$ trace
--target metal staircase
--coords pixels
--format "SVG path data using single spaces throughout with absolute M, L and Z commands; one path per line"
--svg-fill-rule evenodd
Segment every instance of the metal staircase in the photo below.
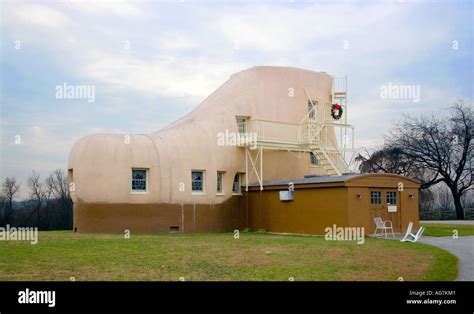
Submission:
M 332 91 L 332 103 L 339 103 L 343 111 L 341 118 L 336 121 L 331 115 L 331 105 L 324 102 L 319 103 L 306 92 L 310 109 L 301 122 L 297 124 L 263 120 L 248 120 L 239 123 L 238 127 L 240 134 L 238 145 L 246 148 L 246 173 L 248 174 L 249 161 L 263 190 L 263 149 L 269 149 L 284 150 L 300 152 L 311 152 L 318 158 L 318 166 L 323 168 L 328 175 L 340 175 L 349 172 L 354 153 L 354 126 L 347 124 L 347 78 L 343 78 L 333 78 Z M 255 150 L 256 147 L 258 150 L 256 158 L 252 158 L 251 150 Z M 257 168 L 258 162 L 260 158 L 260 172 Z M 246 175 L 246 189 L 248 186 L 248 175 Z M 349 141 L 348 130 L 352 135 Z

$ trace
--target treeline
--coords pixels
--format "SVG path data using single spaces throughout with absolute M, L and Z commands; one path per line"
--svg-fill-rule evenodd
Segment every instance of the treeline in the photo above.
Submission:
M 8 224 L 11 226 L 37 227 L 41 230 L 71 230 L 73 226 L 73 203 L 70 195 L 67 181 L 67 177 L 61 169 L 57 169 L 51 173 L 48 177 L 42 179 L 40 175 L 34 171 L 27 179 L 27 187 L 29 191 L 29 196 L 27 200 L 18 200 L 21 185 L 15 177 L 8 177 L 3 180 L 1 188 L 0 203 L 0 226 L 4 226 Z

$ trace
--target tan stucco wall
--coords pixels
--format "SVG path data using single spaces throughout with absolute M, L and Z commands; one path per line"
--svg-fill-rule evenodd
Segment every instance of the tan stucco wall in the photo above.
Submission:
M 85 137 L 76 142 L 70 155 L 69 163 L 75 188 L 73 199 L 75 203 L 150 204 L 216 204 L 223 203 L 231 197 L 231 187 L 235 172 L 245 172 L 245 157 L 243 148 L 217 145 L 217 134 L 226 130 L 237 132 L 235 116 L 248 116 L 252 119 L 261 119 L 284 122 L 299 123 L 307 113 L 307 96 L 303 88 L 306 88 L 311 98 L 322 103 L 326 102 L 329 108 L 332 79 L 328 74 L 293 68 L 279 67 L 255 67 L 235 74 L 217 90 L 208 97 L 191 113 L 155 133 L 144 135 L 130 135 L 130 143 L 126 144 L 124 134 L 97 134 Z M 312 173 L 323 173 L 322 168 L 311 168 L 308 153 L 301 156 L 283 151 L 265 151 L 264 152 L 264 180 L 295 178 Z M 131 167 L 149 168 L 148 192 L 144 194 L 131 194 Z M 202 195 L 191 195 L 191 169 L 206 170 L 206 193 Z M 216 196 L 216 171 L 225 171 L 224 182 L 225 196 Z M 180 183 L 184 183 L 185 191 L 179 191 Z M 255 176 L 251 173 L 248 181 L 255 181 Z M 294 90 L 294 97 L 289 96 L 289 89 Z

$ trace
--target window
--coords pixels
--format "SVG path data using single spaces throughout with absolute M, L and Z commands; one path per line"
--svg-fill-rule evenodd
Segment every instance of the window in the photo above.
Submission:
M 390 192 L 386 192 L 386 198 L 387 204 L 392 205 L 397 205 L 397 192 L 391 191 Z
M 192 192 L 195 193 L 204 193 L 204 171 L 192 171 Z
M 308 101 L 308 116 L 310 120 L 314 120 L 316 117 L 316 108 L 317 102 L 315 101 Z
M 243 117 L 236 117 L 236 120 L 238 128 L 238 132 L 241 134 L 247 133 L 246 132 L 246 126 L 247 118 Z
M 217 174 L 217 190 L 216 188 L 217 194 L 223 194 L 223 182 L 224 172 L 220 171 L 218 171 Z
M 73 174 L 73 169 L 71 168 L 72 169 L 68 169 L 68 176 L 67 180 L 68 184 L 68 187 L 70 194 L 74 194 L 75 192 L 75 186 Z
M 310 152 L 310 158 L 311 166 L 318 166 L 318 159 L 316 155 L 314 153 Z
M 131 184 L 132 188 L 132 192 L 146 192 L 147 190 L 147 174 L 148 170 L 146 169 L 132 169 L 132 180 Z
M 382 204 L 381 193 L 380 191 L 371 191 L 370 194 L 370 203 L 373 205 L 378 205 Z
M 234 194 L 241 194 L 241 190 L 240 185 L 241 174 L 240 173 L 236 173 L 234 179 L 233 183 L 232 192 Z

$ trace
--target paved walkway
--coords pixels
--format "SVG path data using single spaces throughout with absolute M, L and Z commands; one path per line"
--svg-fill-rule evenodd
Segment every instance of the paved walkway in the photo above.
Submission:
M 459 258 L 459 274 L 458 281 L 474 281 L 474 236 L 461 236 L 454 240 L 452 236 L 446 237 L 436 237 L 422 236 L 419 241 L 419 242 L 438 247 L 447 251 L 455 255 Z
M 420 223 L 424 223 L 441 224 L 450 224 L 469 225 L 474 225 L 474 220 L 434 220 L 432 221 L 420 221 Z

